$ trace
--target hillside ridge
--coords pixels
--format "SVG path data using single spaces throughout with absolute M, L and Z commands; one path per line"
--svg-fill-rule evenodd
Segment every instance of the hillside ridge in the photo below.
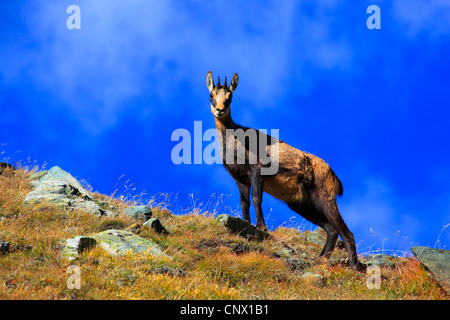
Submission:
M 337 246 L 331 260 L 326 261 L 317 258 L 325 239 L 321 230 L 300 232 L 296 227 L 280 227 L 266 234 L 259 234 L 251 224 L 239 218 L 213 212 L 195 212 L 178 216 L 156 203 L 127 202 L 89 190 L 69 173 L 58 167 L 46 171 L 2 165 L 0 175 L 0 288 L 0 299 L 448 299 L 445 275 L 437 277 L 414 257 L 396 257 L 379 254 L 361 258 L 369 267 L 367 273 L 357 272 L 348 267 L 346 251 Z

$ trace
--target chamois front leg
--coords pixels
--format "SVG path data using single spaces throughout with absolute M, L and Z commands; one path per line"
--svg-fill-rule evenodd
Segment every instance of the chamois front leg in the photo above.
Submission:
M 250 186 L 239 182 L 237 180 L 238 189 L 239 187 L 240 196 L 240 200 L 243 217 L 243 219 L 249 222 L 250 222 L 250 216 L 249 212 L 250 202 Z
M 261 204 L 262 204 L 263 186 L 263 182 L 264 184 L 263 178 L 260 173 L 260 169 L 261 168 L 257 167 L 252 170 L 251 175 L 252 200 L 255 208 L 256 213 L 257 221 L 256 227 L 261 230 L 267 230 L 264 219 Z

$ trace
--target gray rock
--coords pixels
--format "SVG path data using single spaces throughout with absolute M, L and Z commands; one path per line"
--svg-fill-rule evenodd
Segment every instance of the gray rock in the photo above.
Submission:
M 102 208 L 102 203 L 94 199 L 78 180 L 77 180 L 71 175 L 60 168 L 56 166 L 50 169 L 47 174 L 36 181 L 32 181 L 31 183 L 34 188 L 25 198 L 25 203 L 37 203 L 45 201 L 71 209 L 78 209 L 82 211 L 96 215 L 104 215 L 111 216 L 115 214 L 108 210 Z
M 292 271 L 298 272 L 302 272 L 306 269 L 310 267 L 311 265 L 310 263 L 299 259 L 293 258 L 285 258 L 285 261 Z
M 4 255 L 9 253 L 10 249 L 10 245 L 9 242 L 6 242 L 0 241 L 0 255 Z
M 125 209 L 123 211 L 124 214 L 134 218 L 134 219 L 138 220 L 142 219 L 145 222 L 149 220 L 152 216 L 152 213 L 151 208 L 145 205 L 141 205 L 139 206 L 132 206 Z
M 123 230 L 107 230 L 102 232 L 90 235 L 93 238 L 97 241 L 98 245 L 104 249 L 109 253 L 113 255 L 123 255 L 129 253 L 143 253 L 158 257 L 167 257 L 162 248 L 157 244 L 136 235 L 131 232 Z
M 16 169 L 15 167 L 9 164 L 4 162 L 0 162 L 0 175 L 10 176 L 14 174 L 14 172 Z
M 74 193 L 78 193 L 87 198 L 88 199 L 92 199 L 92 198 L 88 191 L 82 186 L 80 182 L 76 179 L 69 173 L 63 170 L 57 166 L 53 166 L 48 172 L 48 173 L 39 180 L 40 182 L 51 181 L 60 181 L 64 182 L 72 187 Z
M 326 235 L 325 231 L 321 228 L 317 228 L 314 232 L 307 231 L 305 232 L 307 235 L 307 240 L 309 243 L 313 243 L 322 245 L 325 243 L 326 239 Z
M 370 266 L 370 265 L 374 265 L 380 267 L 384 266 L 394 268 L 397 262 L 397 258 L 394 257 L 386 254 L 372 254 L 364 257 L 365 263 Z
M 43 177 L 48 173 L 48 170 L 43 170 L 45 171 L 39 171 L 32 174 L 27 178 L 28 181 L 32 181 L 39 180 Z
M 186 276 L 186 272 L 182 269 L 178 268 L 173 268 L 166 266 L 162 266 L 152 270 L 150 270 L 146 273 L 155 274 L 163 274 L 172 276 L 177 277 L 184 277 Z
M 158 233 L 163 234 L 169 234 L 169 233 L 162 225 L 159 219 L 154 217 L 145 222 L 143 225 L 149 227 L 153 229 Z
M 89 237 L 79 236 L 75 238 L 67 239 L 65 242 L 65 244 L 61 252 L 61 256 L 68 259 L 70 261 L 71 261 L 77 258 L 79 254 L 94 247 L 96 244 L 96 240 Z
M 303 278 L 308 278 L 310 277 L 315 278 L 319 278 L 323 277 L 321 275 L 309 272 L 307 272 L 303 274 L 302 277 Z
M 300 277 L 308 281 L 314 281 L 315 285 L 316 286 L 322 288 L 326 286 L 326 279 L 322 276 L 318 274 L 309 272 L 306 272 Z
M 269 233 L 258 229 L 249 222 L 239 218 L 231 216 L 227 214 L 222 214 L 217 217 L 216 220 L 217 221 L 225 226 L 229 230 L 233 233 L 237 234 L 245 238 L 255 240 L 262 240 L 266 239 L 270 237 Z
M 443 290 L 450 294 L 450 250 L 438 249 L 434 249 L 426 247 L 421 246 L 411 247 L 411 250 L 416 257 L 421 263 L 429 272 L 431 275 L 437 282 Z
M 307 241 L 311 243 L 323 245 L 325 244 L 327 237 L 325 230 L 319 227 L 315 231 L 311 232 L 307 231 Z M 336 243 L 336 247 L 339 248 L 344 248 L 344 244 L 343 243 L 339 238 Z

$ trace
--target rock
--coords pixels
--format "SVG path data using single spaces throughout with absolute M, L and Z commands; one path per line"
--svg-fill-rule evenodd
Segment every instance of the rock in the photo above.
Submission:
M 43 177 L 48 173 L 48 170 L 43 170 L 45 171 L 39 171 L 32 174 L 27 178 L 28 181 L 32 181 L 39 180 Z
M 69 173 L 63 170 L 59 167 L 57 166 L 53 166 L 48 172 L 48 173 L 39 180 L 40 182 L 51 181 L 59 181 L 66 182 L 66 184 L 71 186 L 74 190 L 74 192 L 77 192 L 87 199 L 92 199 L 92 198 L 88 191 L 82 186 L 80 182 L 76 179 Z
M 269 233 L 258 229 L 249 222 L 236 217 L 233 217 L 227 214 L 221 214 L 215 220 L 222 224 L 233 233 L 238 234 L 238 235 L 248 239 L 264 240 L 270 237 Z
M 292 271 L 299 272 L 304 272 L 302 271 L 310 267 L 311 265 L 310 263 L 299 259 L 293 258 L 285 258 L 285 261 L 288 265 Z
M 325 230 L 319 227 L 313 232 L 309 232 L 308 230 L 307 237 L 307 241 L 311 243 L 323 245 L 325 244 L 327 237 Z M 336 247 L 339 248 L 344 248 L 344 244 L 343 243 L 339 238 L 336 243 Z
M 108 230 L 87 236 L 80 236 L 66 240 L 63 248 L 61 252 L 61 257 L 66 258 L 71 261 L 77 258 L 79 254 L 98 245 L 104 249 L 110 254 L 115 255 L 121 255 L 129 253 L 146 253 L 153 256 L 162 256 L 167 257 L 160 246 L 151 241 L 138 236 L 129 231 L 121 230 Z
M 158 233 L 163 234 L 169 234 L 169 233 L 162 225 L 158 218 L 151 218 L 146 222 L 142 225 L 149 227 L 153 229 Z
M 306 231 L 305 233 L 307 233 L 307 240 L 308 242 L 317 244 L 324 245 L 324 244 L 326 240 L 326 233 L 322 228 L 318 228 L 313 232 Z
M 143 223 L 144 222 L 148 221 L 152 216 L 152 212 L 150 208 L 146 205 L 142 205 L 138 206 L 132 206 L 125 209 L 123 211 L 124 214 L 132 217 L 137 220 L 143 219 Z
M 79 236 L 75 238 L 67 239 L 65 242 L 64 248 L 62 249 L 61 256 L 66 258 L 70 261 L 71 261 L 78 257 L 79 254 L 94 247 L 96 244 L 96 240 L 92 238 L 83 236 Z
M 450 250 L 438 249 L 434 249 L 426 247 L 421 246 L 411 247 L 411 250 L 416 257 L 426 269 L 430 272 L 431 276 L 435 279 L 441 288 L 447 292 L 447 294 L 450 294 Z
M 139 223 L 134 223 L 131 225 L 125 228 L 124 230 L 129 231 L 133 233 L 139 233 L 139 232 L 142 227 L 142 225 L 138 222 Z M 113 228 L 108 228 L 111 229 L 115 229 Z
M 10 250 L 10 246 L 9 242 L 6 242 L 0 241 L 0 255 L 4 255 L 8 254 Z
M 143 238 L 136 235 L 131 232 L 123 230 L 107 230 L 102 232 L 94 234 L 89 236 L 95 239 L 100 247 L 101 247 L 111 254 L 114 255 L 121 255 L 129 253 L 145 253 L 154 256 L 158 257 L 163 256 L 167 256 L 159 245 L 154 243 L 151 241 Z
M 300 277 L 308 281 L 314 282 L 315 286 L 321 288 L 325 287 L 326 283 L 326 279 L 322 276 L 321 275 L 309 272 L 306 272 Z
M 146 273 L 153 274 L 160 274 L 169 275 L 175 277 L 184 277 L 186 276 L 186 272 L 182 269 L 178 268 L 171 268 L 167 266 L 162 266 L 152 270 L 150 270 Z
M 13 175 L 15 170 L 16 170 L 15 167 L 9 164 L 4 162 L 0 162 L 0 175 L 10 176 Z
M 318 274 L 316 274 L 309 272 L 307 272 L 303 274 L 302 277 L 303 278 L 310 278 L 308 277 L 317 278 L 321 278 L 322 276 Z
M 34 188 L 25 198 L 25 203 L 38 203 L 44 201 L 50 202 L 71 209 L 78 209 L 82 211 L 96 215 L 105 215 L 109 216 L 114 215 L 111 211 L 102 208 L 102 203 L 94 199 L 78 180 L 68 173 L 60 168 L 56 166 L 50 169 L 46 175 L 42 176 L 39 180 L 30 182 Z
M 398 260 L 394 257 L 386 254 L 372 254 L 364 257 L 365 263 L 370 266 L 370 265 L 374 265 L 380 267 L 384 266 L 394 268 Z

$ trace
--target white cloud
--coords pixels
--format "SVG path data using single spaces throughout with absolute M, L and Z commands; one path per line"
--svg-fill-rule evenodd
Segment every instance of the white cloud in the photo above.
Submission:
M 299 3 L 295 1 L 243 2 L 199 1 L 189 4 L 172 1 L 135 0 L 130 2 L 116 0 L 104 1 L 80 1 L 82 30 L 67 30 L 66 25 L 68 2 L 33 1 L 25 4 L 21 14 L 27 28 L 23 34 L 10 30 L 10 36 L 0 41 L 0 73 L 6 84 L 27 79 L 41 90 L 49 92 L 61 102 L 61 108 L 66 108 L 69 115 L 79 120 L 87 131 L 98 132 L 115 124 L 123 113 L 133 107 L 129 102 L 145 95 L 149 104 L 137 110 L 137 114 L 158 115 L 158 110 L 174 108 L 169 101 L 182 90 L 191 90 L 199 103 L 206 94 L 204 80 L 206 72 L 211 69 L 215 75 L 230 77 L 235 71 L 240 74 L 239 98 L 243 104 L 253 104 L 252 109 L 279 105 L 295 78 L 297 94 L 306 92 L 315 85 L 314 75 L 307 72 L 312 68 L 330 70 L 335 68 L 348 71 L 352 64 L 353 50 L 358 49 L 344 35 L 336 36 L 334 29 L 339 1 L 312 1 Z M 411 36 L 423 30 L 433 34 L 448 34 L 450 19 L 450 3 L 444 0 L 424 1 L 396 0 L 391 9 L 382 7 L 382 15 L 392 14 Z M 314 14 L 304 8 L 309 6 L 314 8 Z
M 446 0 L 429 0 L 425 1 L 419 0 L 397 0 L 393 1 L 393 8 L 392 15 L 406 30 L 406 34 L 410 36 L 415 36 L 422 31 L 432 36 L 436 36 L 443 35 L 448 36 L 450 27 L 450 2 Z
M 80 121 L 87 131 L 98 132 L 116 123 L 122 113 L 130 108 L 128 101 L 145 95 L 158 104 L 158 108 L 171 108 L 168 102 L 179 89 L 180 84 L 184 83 L 199 96 L 205 95 L 204 78 L 208 70 L 212 69 L 215 75 L 231 77 L 232 73 L 239 72 L 241 79 L 241 86 L 247 89 L 239 93 L 243 101 L 249 101 L 260 107 L 274 106 L 286 90 L 286 82 L 302 70 L 291 70 L 290 60 L 295 59 L 299 68 L 311 63 L 324 68 L 333 68 L 349 59 L 349 51 L 345 43 L 332 39 L 329 30 L 331 21 L 323 14 L 316 20 L 309 19 L 296 5 L 294 1 L 273 1 L 264 3 L 198 2 L 196 8 L 174 1 L 80 1 L 76 3 L 81 9 L 81 30 L 70 30 L 66 28 L 68 2 L 31 2 L 24 6 L 22 14 L 28 28 L 21 44 L 13 44 L 14 38 L 1 45 L 7 48 L 13 47 L 16 51 L 1 55 L 4 65 L 3 78 L 7 81 L 14 78 L 29 79 L 41 90 L 48 91 L 63 102 L 60 107 L 67 108 L 68 114 Z M 293 26 L 301 20 L 309 28 L 293 41 Z M 334 6 L 334 2 L 322 1 L 314 5 L 330 8 Z M 149 105 L 143 112 L 157 111 L 154 106 Z

